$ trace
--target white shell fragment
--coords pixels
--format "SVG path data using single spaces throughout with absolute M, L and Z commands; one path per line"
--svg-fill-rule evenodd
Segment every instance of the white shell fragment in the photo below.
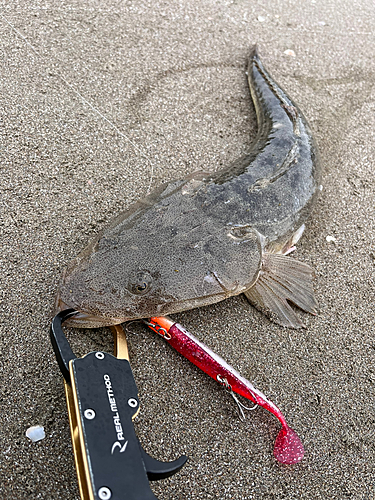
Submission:
M 37 425 L 36 426 L 32 426 L 26 430 L 26 435 L 31 441 L 36 442 L 45 438 L 45 432 L 43 426 Z
M 291 57 L 296 57 L 296 55 L 294 51 L 290 49 L 288 49 L 284 51 L 284 54 Z
M 263 22 L 265 22 L 266 18 L 263 16 L 259 15 L 257 19 L 258 21 L 262 23 Z
M 336 242 L 336 238 L 333 236 L 328 235 L 326 238 L 326 241 L 329 242 Z

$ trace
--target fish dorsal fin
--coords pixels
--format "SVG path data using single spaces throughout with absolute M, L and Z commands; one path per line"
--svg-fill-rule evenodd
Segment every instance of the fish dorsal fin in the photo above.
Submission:
M 303 310 L 312 314 L 317 314 L 318 305 L 315 298 L 312 283 L 313 271 L 311 267 L 306 264 L 284 255 L 268 253 L 263 254 L 262 267 L 258 279 L 254 285 L 244 293 L 251 304 L 263 312 L 268 313 L 275 322 L 283 326 L 291 328 L 298 328 L 305 327 L 289 304 L 288 300 Z

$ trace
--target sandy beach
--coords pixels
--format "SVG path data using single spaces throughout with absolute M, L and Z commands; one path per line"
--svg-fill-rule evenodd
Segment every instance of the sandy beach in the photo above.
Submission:
M 375 215 L 375 45 L 375 4 L 364 0 L 253 1 L 137 0 L 7 2 L 0 0 L 0 231 L 1 262 L 0 287 L 0 497 L 12 500 L 79 500 L 62 378 L 48 336 L 57 287 L 64 268 L 105 224 L 152 188 L 198 170 L 216 171 L 246 152 L 256 133 L 256 120 L 247 85 L 245 70 L 250 49 L 257 43 L 264 66 L 306 115 L 320 151 L 323 172 L 322 193 L 294 257 L 315 268 L 314 286 L 321 311 L 315 316 L 297 312 L 307 326 L 304 330 L 288 330 L 272 323 L 241 295 L 214 305 L 174 315 L 175 319 L 225 359 L 277 404 L 303 441 L 307 453 L 300 464 L 282 467 L 273 457 L 273 447 L 280 425 L 270 413 L 260 408 L 247 414 L 246 422 L 239 421 L 233 401 L 225 391 L 144 326 L 132 323 L 127 334 L 132 368 L 139 390 L 141 409 L 134 426 L 146 452 L 161 460 L 172 460 L 185 453 L 190 460 L 177 476 L 151 484 L 157 499 L 236 499 L 375 499 Z M 113 351 L 110 329 L 66 330 L 75 353 L 81 356 L 93 350 Z M 46 438 L 34 444 L 24 434 L 31 425 L 44 425 Z

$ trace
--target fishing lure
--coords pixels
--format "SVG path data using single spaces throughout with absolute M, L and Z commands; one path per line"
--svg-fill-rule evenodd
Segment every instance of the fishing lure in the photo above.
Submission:
M 274 457 L 282 464 L 295 464 L 302 460 L 304 453 L 304 447 L 296 432 L 288 425 L 284 416 L 278 407 L 241 375 L 221 357 L 215 353 L 180 325 L 167 317 L 153 317 L 148 321 L 144 321 L 150 328 L 165 339 L 171 346 L 195 365 L 227 389 L 231 393 L 238 405 L 241 413 L 244 407 L 232 393 L 238 394 L 271 412 L 279 421 L 282 427 L 277 436 L 274 447 Z

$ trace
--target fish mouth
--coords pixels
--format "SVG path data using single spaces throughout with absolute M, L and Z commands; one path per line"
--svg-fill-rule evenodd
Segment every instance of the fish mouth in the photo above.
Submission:
M 111 317 L 97 316 L 89 312 L 84 311 L 76 309 L 75 305 L 70 305 L 66 303 L 61 299 L 60 294 L 58 294 L 56 300 L 54 314 L 58 314 L 58 313 L 68 309 L 72 309 L 76 310 L 76 314 L 65 320 L 64 324 L 69 327 L 86 328 L 97 328 L 117 325 L 128 321 L 133 318 L 121 318 Z
M 83 328 L 96 328 L 112 326 L 120 324 L 130 320 L 127 318 L 108 318 L 97 316 L 87 313 L 78 311 L 77 314 L 69 318 L 65 322 L 66 326 L 72 327 Z

